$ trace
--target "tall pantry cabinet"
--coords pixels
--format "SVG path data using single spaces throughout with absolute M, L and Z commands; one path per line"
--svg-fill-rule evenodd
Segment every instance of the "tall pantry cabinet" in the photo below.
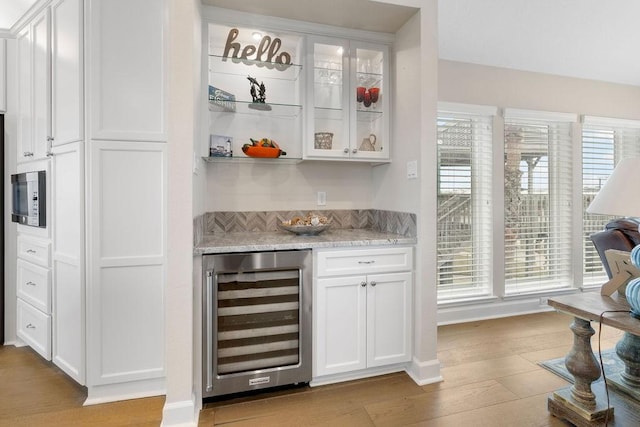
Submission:
M 20 167 L 26 169 L 35 157 L 49 163 L 50 211 L 47 227 L 51 242 L 52 297 L 51 312 L 51 359 L 74 379 L 88 388 L 87 404 L 160 394 L 165 391 L 164 332 L 164 299 L 166 255 L 167 134 L 166 125 L 166 2 L 157 0 L 54 0 L 17 34 L 19 76 L 27 65 L 31 74 L 19 78 L 19 128 L 28 139 L 23 138 L 26 149 L 18 147 Z M 47 78 L 44 82 L 32 72 L 38 60 L 30 50 L 36 27 L 43 19 L 50 27 Z M 23 156 L 29 147 L 41 144 L 35 124 L 46 129 L 42 154 Z M 38 86 L 46 85 L 46 98 L 33 98 Z M 45 109 L 46 122 L 39 121 L 37 109 Z

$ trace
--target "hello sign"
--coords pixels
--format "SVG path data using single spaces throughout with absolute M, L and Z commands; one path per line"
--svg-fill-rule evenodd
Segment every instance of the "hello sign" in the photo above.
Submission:
M 239 34 L 239 30 L 234 28 L 229 31 L 225 45 L 223 56 L 225 60 L 230 58 L 235 62 L 243 62 L 247 65 L 251 65 L 264 66 L 268 68 L 274 68 L 280 71 L 286 70 L 291 64 L 291 54 L 284 51 L 279 53 L 282 43 L 280 38 L 272 38 L 266 35 L 262 37 L 258 46 L 248 44 L 243 47 L 240 43 L 235 41 Z M 261 64 L 257 64 L 253 61 L 258 61 L 266 63 L 265 65 Z

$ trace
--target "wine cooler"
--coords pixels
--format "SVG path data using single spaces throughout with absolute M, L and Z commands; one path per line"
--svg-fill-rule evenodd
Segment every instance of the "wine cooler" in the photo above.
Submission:
M 204 272 L 203 303 L 203 396 L 208 397 L 298 383 L 305 383 L 311 381 L 311 250 L 292 251 L 261 252 L 205 255 L 203 261 Z

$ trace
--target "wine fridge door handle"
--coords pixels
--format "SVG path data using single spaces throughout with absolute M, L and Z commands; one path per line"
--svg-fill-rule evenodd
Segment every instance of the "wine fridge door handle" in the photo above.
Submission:
M 213 292 L 213 271 L 207 271 L 205 294 L 206 302 L 206 311 L 205 315 L 206 323 L 206 340 L 205 338 L 206 346 L 206 391 L 209 392 L 213 389 L 213 371 L 212 373 L 213 365 L 213 352 L 212 348 L 213 342 L 213 324 L 212 326 L 213 318 L 212 298 Z

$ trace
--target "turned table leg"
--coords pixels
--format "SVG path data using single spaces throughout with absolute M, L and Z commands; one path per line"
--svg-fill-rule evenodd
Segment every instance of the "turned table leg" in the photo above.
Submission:
M 640 337 L 629 333 L 625 332 L 624 337 L 616 344 L 616 352 L 620 359 L 624 362 L 625 366 L 624 372 L 607 377 L 607 383 L 634 398 L 640 401 Z
M 565 365 L 574 378 L 574 385 L 569 388 L 555 392 L 549 400 L 549 408 L 552 414 L 565 418 L 566 412 L 570 411 L 579 415 L 583 420 L 591 421 L 604 418 L 608 411 L 611 418 L 614 408 L 607 409 L 606 402 L 602 403 L 597 401 L 590 385 L 600 377 L 601 371 L 599 364 L 592 351 L 590 339 L 595 333 L 589 321 L 576 317 L 570 328 L 574 335 L 573 347 L 565 358 Z

